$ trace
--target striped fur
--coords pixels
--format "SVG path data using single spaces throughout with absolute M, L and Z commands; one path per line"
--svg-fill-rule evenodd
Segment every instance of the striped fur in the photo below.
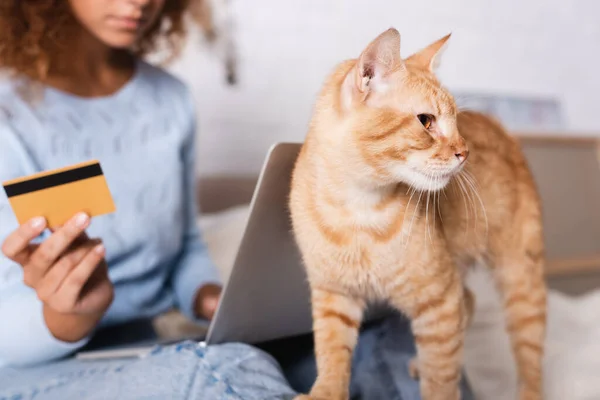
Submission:
M 476 300 L 463 284 L 464 268 L 476 261 L 485 261 L 492 269 L 504 298 L 507 323 L 519 372 L 521 400 L 542 399 L 541 368 L 545 330 L 546 291 L 543 276 L 544 255 L 540 202 L 529 170 L 517 143 L 494 121 L 478 113 L 458 111 L 451 95 L 438 82 L 431 69 L 446 37 L 405 60 L 400 58 L 398 32 L 392 29 L 377 37 L 357 59 L 341 63 L 327 80 L 318 99 L 306 140 L 294 169 L 289 203 L 294 234 L 303 258 L 311 288 L 318 377 L 310 394 L 301 398 L 324 399 L 347 399 L 352 355 L 366 303 L 385 300 L 411 318 L 418 354 L 409 369 L 419 377 L 423 400 L 460 399 L 459 384 L 464 336 Z M 436 119 L 427 130 L 417 115 L 428 114 Z

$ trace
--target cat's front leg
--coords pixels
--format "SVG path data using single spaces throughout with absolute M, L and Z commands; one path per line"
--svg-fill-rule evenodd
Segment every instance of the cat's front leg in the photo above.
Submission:
M 461 377 L 462 357 L 466 319 L 466 311 L 464 293 L 462 283 L 456 274 L 449 274 L 447 278 L 432 281 L 411 292 L 412 299 L 395 297 L 394 304 L 409 315 L 417 349 L 417 362 L 412 364 L 413 373 L 417 373 L 420 380 L 421 395 L 423 400 L 460 400 L 459 382 Z
M 349 398 L 349 389 L 352 355 L 357 342 L 359 328 L 362 320 L 365 304 L 363 300 L 331 291 L 314 288 L 312 292 L 312 302 L 313 324 L 317 370 L 317 379 L 310 393 L 310 399 L 345 400 Z

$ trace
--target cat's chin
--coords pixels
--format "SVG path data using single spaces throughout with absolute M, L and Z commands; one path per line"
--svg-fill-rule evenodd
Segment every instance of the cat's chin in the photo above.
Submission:
M 403 168 L 395 172 L 400 181 L 419 191 L 424 191 L 435 192 L 441 190 L 446 187 L 454 175 L 455 174 L 448 174 L 438 175 L 434 177 L 428 176 L 416 170 L 405 168 Z

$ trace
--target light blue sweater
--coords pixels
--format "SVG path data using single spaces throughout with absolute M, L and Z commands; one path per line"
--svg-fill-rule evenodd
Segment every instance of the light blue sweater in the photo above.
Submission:
M 116 213 L 94 218 L 87 232 L 91 236 L 104 240 L 110 277 L 115 287 L 115 298 L 100 326 L 110 325 L 136 318 L 154 316 L 175 306 L 193 319 L 192 304 L 196 290 L 203 284 L 218 282 L 218 274 L 208 255 L 195 222 L 196 212 L 194 186 L 195 114 L 192 96 L 182 83 L 167 73 L 145 63 L 139 63 L 136 73 L 130 82 L 114 95 L 98 98 L 81 98 L 51 88 L 45 89 L 42 102 L 27 102 L 20 98 L 11 82 L 0 82 L 0 182 L 41 171 L 65 166 L 93 159 L 100 161 L 117 208 Z M 85 344 L 88 338 L 76 343 L 64 343 L 54 338 L 45 325 L 42 314 L 42 306 L 34 291 L 23 284 L 22 268 L 0 254 L 0 365 L 23 365 L 39 363 L 67 355 Z M 18 225 L 4 192 L 0 188 L 0 244 Z

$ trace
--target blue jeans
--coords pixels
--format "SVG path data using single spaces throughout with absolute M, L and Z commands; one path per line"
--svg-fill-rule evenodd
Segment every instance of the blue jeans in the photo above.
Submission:
M 155 399 L 250 400 L 292 399 L 298 392 L 308 392 L 316 376 L 316 371 L 311 339 L 309 335 L 263 344 L 259 348 L 237 343 L 204 347 L 192 341 L 157 348 L 147 357 L 139 359 L 85 361 L 68 359 L 27 369 L 0 368 L 0 400 L 22 400 L 26 399 L 57 400 Z M 418 383 L 408 376 L 407 362 L 414 355 L 414 346 L 407 322 L 400 316 L 393 316 L 367 327 L 362 331 L 356 351 L 352 368 L 351 399 L 420 400 Z M 467 384 L 463 379 L 463 399 L 474 399 Z

